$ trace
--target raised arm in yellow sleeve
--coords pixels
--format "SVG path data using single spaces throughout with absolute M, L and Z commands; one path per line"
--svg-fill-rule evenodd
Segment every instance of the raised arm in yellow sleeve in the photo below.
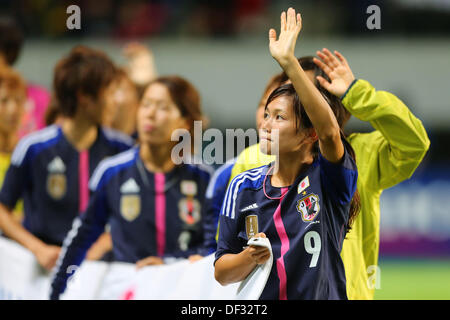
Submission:
M 317 79 L 323 87 L 331 93 L 342 98 L 343 105 L 351 114 L 363 121 L 369 121 L 376 131 L 369 133 L 355 133 L 347 137 L 355 152 L 358 171 L 357 187 L 360 194 L 361 204 L 361 210 L 344 241 L 341 255 L 345 269 L 347 285 L 347 294 L 350 299 L 373 299 L 379 275 L 378 260 L 380 237 L 380 198 L 382 191 L 410 177 L 420 163 L 429 147 L 430 143 L 423 125 L 395 95 L 384 91 L 377 91 L 369 82 L 362 80 L 356 80 L 345 58 L 339 52 L 335 51 L 336 58 L 328 49 L 316 52 L 321 59 L 314 58 L 314 62 L 326 73 L 330 81 L 318 75 Z
M 362 134 L 361 146 L 356 146 L 360 152 L 352 145 L 358 157 L 363 157 L 363 163 L 368 164 L 370 172 L 365 185 L 374 190 L 388 188 L 410 177 L 422 160 L 429 147 L 430 142 L 421 121 L 414 116 L 401 100 L 391 93 L 384 91 L 378 91 L 368 82 L 364 80 L 355 80 L 345 95 L 342 100 L 345 107 L 352 115 L 363 121 L 369 121 L 376 131 L 370 134 Z M 355 142 L 361 140 L 354 137 Z

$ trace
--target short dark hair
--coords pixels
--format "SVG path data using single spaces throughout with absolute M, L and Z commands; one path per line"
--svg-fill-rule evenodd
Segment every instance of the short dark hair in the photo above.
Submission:
M 69 55 L 60 60 L 55 67 L 53 84 L 55 95 L 60 112 L 65 116 L 71 117 L 75 115 L 78 103 L 77 94 L 80 92 L 93 98 L 97 99 L 102 89 L 106 87 L 114 80 L 116 73 L 116 68 L 113 63 L 107 55 L 101 51 L 96 50 L 83 46 L 76 46 L 70 51 Z
M 13 65 L 16 61 L 21 49 L 23 42 L 24 37 L 22 32 L 15 20 L 9 17 L 2 16 L 0 19 L 0 54 L 3 55 L 8 65 Z

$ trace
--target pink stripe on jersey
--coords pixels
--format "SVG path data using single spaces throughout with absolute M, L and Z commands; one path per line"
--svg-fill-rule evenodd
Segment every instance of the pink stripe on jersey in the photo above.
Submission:
M 276 260 L 277 273 L 280 281 L 279 286 L 279 300 L 287 300 L 287 278 L 284 261 L 284 256 L 289 249 L 289 239 L 286 232 L 281 216 L 281 204 L 284 197 L 288 190 L 288 188 L 281 188 L 281 195 L 280 202 L 273 216 L 274 221 L 277 232 L 279 237 L 281 241 L 281 253 L 280 257 Z
M 155 173 L 154 177 L 155 187 L 155 213 L 156 233 L 157 253 L 161 258 L 164 254 L 165 248 L 166 226 L 166 203 L 164 187 L 165 187 L 165 175 L 162 173 Z
M 89 152 L 90 151 L 86 150 L 79 153 L 79 210 L 82 214 L 86 209 L 88 205 L 89 197 L 89 190 L 88 186 L 89 180 Z

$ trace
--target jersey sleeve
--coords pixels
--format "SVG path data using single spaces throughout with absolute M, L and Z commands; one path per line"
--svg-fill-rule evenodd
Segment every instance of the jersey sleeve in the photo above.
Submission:
M 346 140 L 342 140 L 344 145 L 344 153 L 343 157 L 339 163 L 333 163 L 325 159 L 319 152 L 319 162 L 322 182 L 326 188 L 328 195 L 337 203 L 344 205 L 350 203 L 351 200 L 356 189 L 358 173 L 356 164 L 349 152 L 349 145 Z
M 17 201 L 21 198 L 32 176 L 29 172 L 29 155 L 30 151 L 28 149 L 24 155 L 19 154 L 24 151 L 19 150 L 21 144 L 19 144 L 14 151 L 11 158 L 11 163 L 6 173 L 0 193 L 0 203 L 1 203 L 12 210 L 16 205 Z
M 375 173 L 369 181 L 365 181 L 365 185 L 375 190 L 386 189 L 410 177 L 422 160 L 430 146 L 430 142 L 422 122 L 414 116 L 404 103 L 394 95 L 385 91 L 378 91 L 368 82 L 364 80 L 356 80 L 350 87 L 342 98 L 342 102 L 347 110 L 354 116 L 363 121 L 369 121 L 377 132 L 364 140 L 364 145 L 354 147 L 358 158 L 358 163 L 364 163 L 367 170 Z
M 207 189 L 205 201 L 204 224 L 204 239 L 205 255 L 210 254 L 216 251 L 217 245 L 216 237 L 219 218 L 223 201 L 225 197 L 228 184 L 235 159 L 226 163 L 217 169 L 211 180 Z
M 232 208 L 236 206 L 239 199 L 239 192 L 235 191 L 235 185 L 233 182 L 240 177 L 238 176 L 232 180 L 227 189 L 226 194 L 221 209 L 219 220 L 219 224 L 217 248 L 215 255 L 215 259 L 214 263 L 222 256 L 225 254 L 236 254 L 242 252 L 242 244 L 238 237 L 239 231 L 239 226 L 238 217 L 234 216 Z M 236 192 L 236 197 L 232 196 Z
M 75 266 L 79 266 L 84 259 L 88 250 L 92 245 L 104 231 L 109 217 L 109 212 L 107 202 L 106 184 L 104 174 L 97 185 L 94 187 L 91 186 L 91 197 L 86 211 L 79 217 L 75 219 L 71 230 L 67 235 L 63 243 L 63 247 L 55 269 L 55 272 L 52 278 L 50 299 L 54 300 L 59 298 L 66 288 L 68 278 L 71 276 Z

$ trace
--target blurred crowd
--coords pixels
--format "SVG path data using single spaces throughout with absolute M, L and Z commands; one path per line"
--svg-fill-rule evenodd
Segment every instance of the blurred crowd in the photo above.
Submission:
M 273 23 L 279 19 L 273 14 L 291 3 L 289 1 L 261 0 L 223 0 L 217 1 L 195 0 L 184 1 L 174 0 L 106 0 L 90 1 L 84 0 L 72 1 L 42 0 L 38 1 L 24 0 L 5 0 L 0 2 L 0 12 L 7 12 L 16 18 L 29 36 L 69 37 L 90 36 L 129 38 L 156 36 L 175 36 L 182 35 L 211 37 L 232 36 L 243 34 L 255 34 L 264 29 L 268 22 Z M 387 2 L 379 0 L 372 1 L 366 0 L 361 1 L 303 0 L 302 5 L 303 11 L 313 18 L 309 20 L 310 28 L 306 32 L 330 34 L 344 34 L 348 36 L 365 34 L 366 9 L 372 4 L 381 7 L 383 26 L 383 34 L 447 34 L 450 30 L 449 17 L 450 11 L 446 1 L 419 1 L 397 0 Z M 66 29 L 66 20 L 69 15 L 66 11 L 67 7 L 74 4 L 82 8 L 82 27 L 79 31 Z M 427 26 L 415 27 L 418 18 L 422 21 L 427 21 Z

